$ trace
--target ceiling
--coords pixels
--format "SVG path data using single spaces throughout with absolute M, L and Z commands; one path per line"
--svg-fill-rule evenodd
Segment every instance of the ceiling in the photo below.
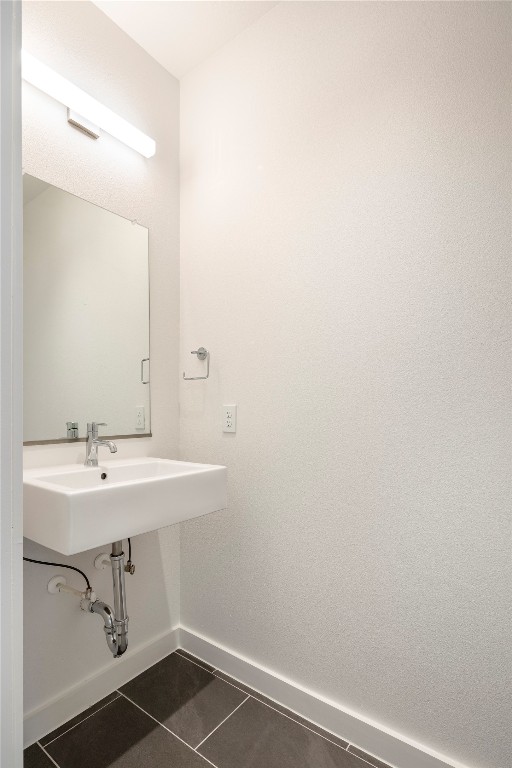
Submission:
M 113 21 L 176 78 L 180 78 L 219 48 L 275 6 L 277 2 L 260 0 L 94 0 L 95 4 Z

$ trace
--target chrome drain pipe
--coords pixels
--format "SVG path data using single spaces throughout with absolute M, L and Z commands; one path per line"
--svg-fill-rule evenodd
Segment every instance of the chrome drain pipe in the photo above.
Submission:
M 116 659 L 126 651 L 128 644 L 128 618 L 126 608 L 125 574 L 124 563 L 124 553 L 122 549 L 122 540 L 112 543 L 112 552 L 110 556 L 113 580 L 114 610 L 104 602 L 97 600 L 93 602 L 89 601 L 82 601 L 82 608 L 100 616 L 104 622 L 104 630 L 107 643 L 111 652 Z
M 113 542 L 111 556 L 114 598 L 114 620 L 117 651 L 116 656 L 120 656 L 126 651 L 128 644 L 128 619 L 126 605 L 124 554 L 122 547 L 122 541 Z
M 119 656 L 117 647 L 114 615 L 110 606 L 102 601 L 96 600 L 95 602 L 91 603 L 88 608 L 90 612 L 98 614 L 104 620 L 104 629 L 106 640 L 110 650 L 114 657 Z

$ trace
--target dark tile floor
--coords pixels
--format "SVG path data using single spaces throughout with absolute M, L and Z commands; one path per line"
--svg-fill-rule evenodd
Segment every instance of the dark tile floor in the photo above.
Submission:
M 25 750 L 24 768 L 153 768 L 269 768 L 388 768 L 387 765 L 295 714 L 184 651 L 180 650 L 165 658 L 122 687 Z

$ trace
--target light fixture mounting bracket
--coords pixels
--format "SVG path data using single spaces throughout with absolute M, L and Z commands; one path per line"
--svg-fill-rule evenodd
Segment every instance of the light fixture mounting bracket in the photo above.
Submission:
M 96 140 L 100 135 L 100 128 L 76 112 L 67 107 L 67 119 L 68 123 L 88 136 Z

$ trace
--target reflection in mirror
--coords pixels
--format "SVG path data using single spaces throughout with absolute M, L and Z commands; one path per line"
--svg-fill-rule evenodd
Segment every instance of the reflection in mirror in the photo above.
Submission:
M 24 174 L 24 442 L 38 442 L 85 438 L 87 421 L 106 422 L 100 434 L 115 436 L 148 435 L 150 430 L 149 359 L 149 309 L 148 230 L 143 227 L 33 177 Z

